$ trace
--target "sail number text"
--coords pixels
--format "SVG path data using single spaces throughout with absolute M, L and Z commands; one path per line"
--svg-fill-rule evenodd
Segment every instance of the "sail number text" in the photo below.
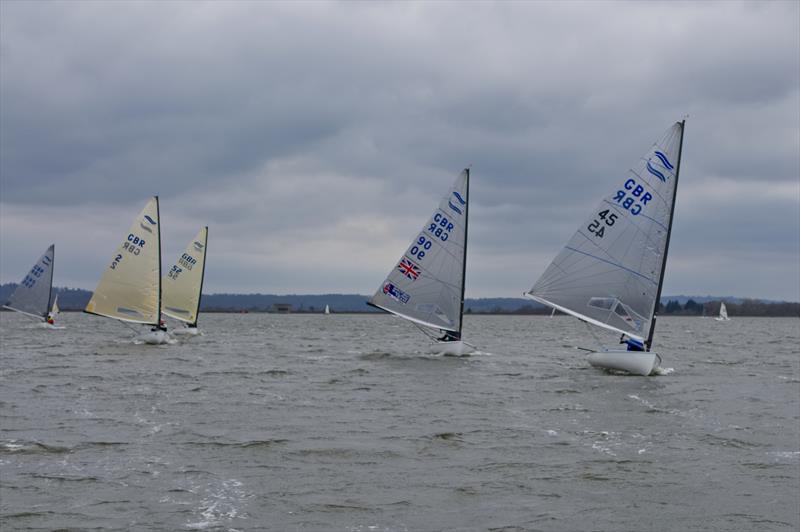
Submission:
M 628 178 L 623 185 L 624 190 L 618 190 L 612 200 L 616 202 L 631 213 L 633 215 L 637 215 L 641 212 L 643 208 L 653 197 L 650 193 L 645 191 L 644 187 L 631 178 Z
M 168 273 L 168 277 L 174 280 L 177 280 L 180 274 L 183 270 L 183 269 L 176 265 L 173 265 L 171 270 Z
M 45 270 L 37 264 L 32 269 L 22 282 L 22 285 L 28 288 L 32 288 L 36 284 L 36 280 L 41 277 Z M 44 258 L 49 261 L 48 257 Z
M 145 245 L 145 240 L 131 233 L 127 236 L 127 241 L 123 243 L 122 249 L 133 255 L 139 255 L 142 249 Z M 117 254 L 113 260 L 110 266 L 111 269 L 116 269 L 116 267 L 123 259 L 123 254 Z
M 434 216 L 432 221 L 428 227 L 427 231 L 440 239 L 440 240 L 445 241 L 449 238 L 450 232 L 454 228 L 454 224 L 448 220 L 449 219 L 438 212 Z
M 603 238 L 606 226 L 613 226 L 617 218 L 616 213 L 610 213 L 609 208 L 598 213 L 597 217 L 600 218 L 592 221 L 587 228 L 589 232 L 594 234 L 597 238 Z
M 428 240 L 423 236 L 419 236 L 416 242 L 410 247 L 408 254 L 414 257 L 419 260 L 423 259 L 426 253 L 432 246 L 432 241 Z
M 192 270 L 193 266 L 197 264 L 197 260 L 187 253 L 183 253 L 181 257 L 178 262 L 182 266 L 188 270 Z

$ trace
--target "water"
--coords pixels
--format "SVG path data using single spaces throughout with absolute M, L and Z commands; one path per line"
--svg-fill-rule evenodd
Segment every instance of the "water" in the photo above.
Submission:
M 462 358 L 426 356 L 421 335 L 404 321 L 380 315 L 203 315 L 200 322 L 207 335 L 170 346 L 130 345 L 130 331 L 113 321 L 81 314 L 63 314 L 64 331 L 35 329 L 22 317 L 3 312 L 0 316 L 2 339 L 0 385 L 0 506 L 2 530 L 78 530 L 473 531 L 645 531 L 656 530 L 797 531 L 800 491 L 800 319 L 735 319 L 727 323 L 691 318 L 661 318 L 656 341 L 670 375 L 646 378 L 611 375 L 587 366 L 580 351 L 562 345 L 592 345 L 585 328 L 572 318 L 467 316 L 466 335 L 483 353 Z

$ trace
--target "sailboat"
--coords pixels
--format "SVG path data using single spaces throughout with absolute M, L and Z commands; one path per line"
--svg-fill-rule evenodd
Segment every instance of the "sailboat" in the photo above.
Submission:
M 54 329 L 63 328 L 65 327 L 59 327 L 55 326 L 55 320 L 56 316 L 60 313 L 60 309 L 58 305 L 58 295 L 56 295 L 54 299 L 52 304 L 51 309 L 46 318 L 46 324 L 51 328 L 56 328 Z
M 126 236 L 115 252 L 111 261 L 105 270 L 90 300 L 85 308 L 85 312 L 130 323 L 144 324 L 152 327 L 150 332 L 142 335 L 139 339 L 149 344 L 163 344 L 170 340 L 161 319 L 161 258 L 159 202 L 158 197 L 154 195 L 133 222 Z
M 57 327 L 50 321 L 51 315 L 48 311 L 51 307 L 52 302 L 54 311 L 52 317 L 58 313 L 57 303 L 52 301 L 52 287 L 54 260 L 54 244 L 51 244 L 16 288 L 4 308 L 17 312 L 40 321 L 45 327 L 53 329 L 61 329 L 65 327 Z
M 329 315 L 331 313 L 329 305 L 326 304 L 324 310 L 324 314 Z
M 714 319 L 717 321 L 730 321 L 730 318 L 728 316 L 727 310 L 726 306 L 724 302 L 721 302 L 719 316 Z
M 433 352 L 461 356 L 472 349 L 462 339 L 468 220 L 469 181 L 470 169 L 465 169 L 457 178 L 434 212 L 367 304 L 412 322 L 430 337 L 437 339 Z
M 622 334 L 621 343 L 627 343 L 627 349 L 613 348 L 589 350 L 588 361 L 592 366 L 643 375 L 654 373 L 662 358 L 651 349 L 664 277 L 671 232 L 680 165 L 685 120 L 673 125 L 633 168 L 619 182 L 591 213 L 533 286 L 525 295 L 533 300 L 575 317 L 590 325 Z
M 205 264 L 207 251 L 208 227 L 206 226 L 191 240 L 182 254 L 163 278 L 163 288 L 162 311 L 165 315 L 185 323 L 186 327 L 174 329 L 172 334 L 181 335 L 198 335 L 197 322 L 204 278 Z

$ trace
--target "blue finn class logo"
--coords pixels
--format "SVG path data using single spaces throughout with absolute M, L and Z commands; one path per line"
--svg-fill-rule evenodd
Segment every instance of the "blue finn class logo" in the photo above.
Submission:
M 654 167 L 651 163 L 652 158 L 648 158 L 646 165 L 648 172 L 656 177 L 662 181 L 662 182 L 666 182 L 667 178 L 662 172 Z M 668 159 L 665 154 L 657 150 L 653 153 L 660 161 L 661 165 L 668 170 L 672 170 L 675 168 Z
M 383 287 L 383 293 L 396 300 L 404 304 L 408 303 L 410 299 L 410 295 L 401 290 L 391 283 L 387 282 Z
M 452 195 L 455 199 L 462 207 L 466 205 L 466 200 L 456 191 L 452 191 Z M 448 204 L 450 209 L 454 211 L 460 215 L 463 214 L 462 210 L 452 202 L 454 201 L 449 199 Z
M 148 222 L 151 225 L 157 225 L 157 222 L 154 220 L 148 215 L 144 215 L 144 220 Z M 152 233 L 152 229 L 144 223 L 142 223 L 144 222 L 140 223 L 141 228 L 151 233 Z

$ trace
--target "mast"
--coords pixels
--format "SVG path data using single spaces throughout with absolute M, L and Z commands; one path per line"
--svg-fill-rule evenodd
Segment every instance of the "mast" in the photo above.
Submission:
M 470 198 L 469 185 L 470 173 L 470 169 L 468 166 L 465 170 L 466 176 L 466 198 L 467 206 L 465 216 L 464 247 L 462 266 L 461 304 L 460 309 L 460 314 L 458 335 L 460 340 L 463 327 L 463 318 L 465 299 L 465 291 L 466 261 L 468 237 L 468 223 L 470 212 L 469 204 Z
M 161 273 L 162 269 L 161 262 L 161 231 L 160 229 L 161 225 L 159 199 L 158 196 L 154 196 L 156 202 L 157 218 L 158 222 L 157 226 L 158 234 L 158 308 L 156 327 L 161 327 L 162 316 L 161 313 L 162 289 L 162 284 Z
M 650 351 L 655 328 L 663 285 L 669 247 L 674 216 L 675 205 L 677 197 L 678 182 L 681 163 L 683 138 L 684 138 L 685 119 L 680 122 L 681 126 L 680 131 L 681 135 L 679 145 L 678 158 L 675 175 L 675 183 L 669 221 L 664 250 L 664 257 L 662 263 L 658 286 L 650 328 L 645 345 L 647 351 Z
M 199 309 L 201 304 L 203 283 L 204 281 L 205 266 L 207 254 L 208 230 L 208 226 L 205 226 L 205 238 L 203 252 L 203 265 L 201 275 L 200 290 L 199 290 L 197 307 L 195 314 L 195 321 L 192 325 L 196 328 L 199 315 Z

